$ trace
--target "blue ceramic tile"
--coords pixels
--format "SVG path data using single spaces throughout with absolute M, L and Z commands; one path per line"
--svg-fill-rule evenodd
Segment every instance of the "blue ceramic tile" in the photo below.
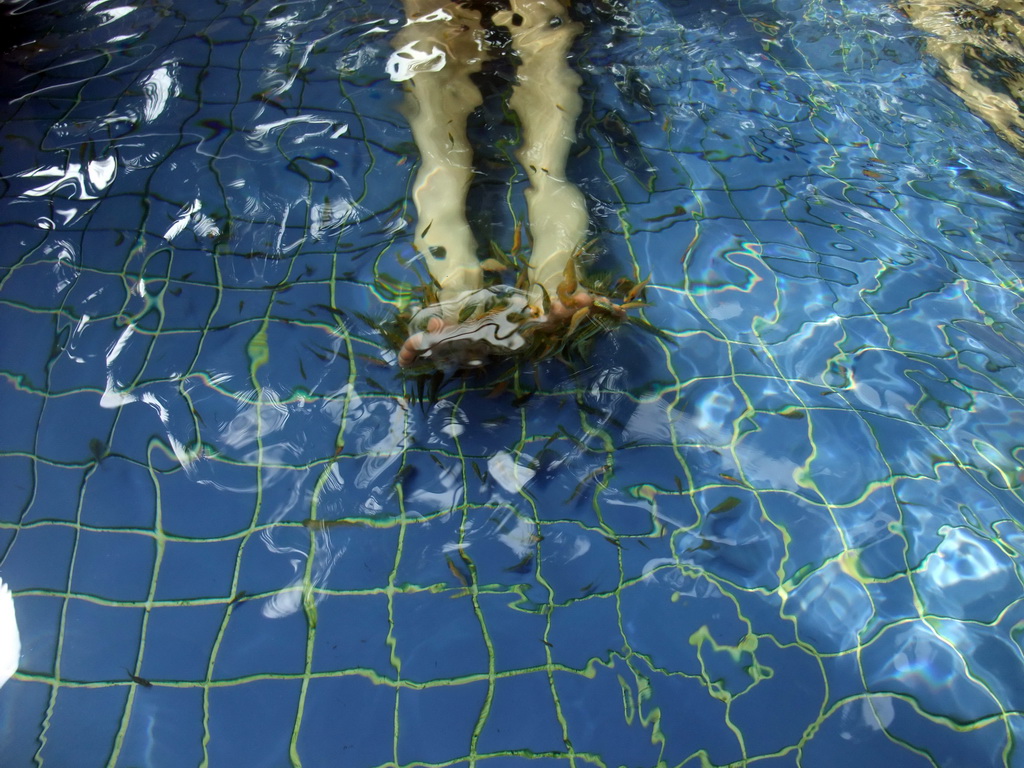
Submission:
M 248 766 L 268 768 L 289 760 L 291 734 L 300 690 L 298 681 L 271 680 L 244 683 L 215 688 L 210 691 L 207 721 L 211 737 L 207 748 L 210 764 L 216 766 L 236 765 L 240 762 Z M 292 714 L 282 719 L 285 712 Z
M 409 761 L 444 762 L 466 757 L 470 754 L 472 741 L 487 695 L 487 684 L 482 681 L 458 685 L 444 685 L 420 689 L 410 688 L 401 690 L 398 695 L 398 710 L 397 739 L 398 759 L 403 762 Z M 478 751 L 487 751 L 481 747 L 478 741 Z
M 311 680 L 305 696 L 302 726 L 297 745 L 300 759 L 313 765 L 328 764 L 341 760 L 354 765 L 381 765 L 394 757 L 394 741 L 372 738 L 382 726 L 382 712 L 392 712 L 388 727 L 390 732 L 396 705 L 396 690 L 390 686 L 376 684 L 362 676 L 334 676 Z
M 854 765 L 1008 766 L 1020 763 L 1020 520 L 1024 520 L 1021 385 L 1024 172 L 1016 133 L 969 111 L 970 95 L 1013 94 L 1016 59 L 970 9 L 855 1 L 748 0 L 734 7 L 651 0 L 572 4 L 583 31 L 572 48 L 584 103 L 566 173 L 582 189 L 590 222 L 589 274 L 649 281 L 640 315 L 662 333 L 628 324 L 600 335 L 587 357 L 420 381 L 399 370 L 381 328 L 429 279 L 414 246 L 417 151 L 401 86 L 384 69 L 405 26 L 400 7 L 377 0 L 169 4 L 121 9 L 71 0 L 22 8 L 0 67 L 3 195 L 0 214 L 0 575 L 13 590 L 22 644 L 19 674 L 0 691 L 0 751 L 12 765 L 353 765 L 541 766 Z M 522 124 L 509 107 L 516 61 L 496 53 L 476 78 L 483 102 L 467 122 L 476 165 L 466 210 L 483 256 L 496 247 L 527 260 L 535 243 L 524 195 L 531 185 L 517 158 Z M 942 41 L 920 12 L 943 16 L 970 47 Z M 974 85 L 943 71 L 988 72 Z
M 140 676 L 156 684 L 163 681 L 203 681 L 207 679 L 210 669 L 210 655 L 217 638 L 221 631 L 227 607 L 226 603 L 207 605 L 171 605 L 154 607 L 149 612 L 144 641 L 143 655 Z
M 202 760 L 203 731 L 201 726 L 203 707 L 203 695 L 200 689 L 168 689 L 155 686 L 151 688 L 136 688 L 129 719 L 116 764 L 120 766 L 144 765 L 173 767 L 183 762 L 199 764 Z M 159 748 L 161 744 L 174 744 L 173 749 L 167 750 Z
M 317 606 L 317 625 L 313 655 L 312 671 L 329 673 L 335 670 L 348 669 L 367 670 L 383 679 L 397 680 L 397 671 L 391 659 L 391 647 L 381 640 L 387 636 L 389 629 L 388 605 L 385 595 L 358 595 L 326 596 Z
M 149 594 L 152 581 L 157 545 L 154 537 L 143 533 L 81 530 L 78 535 L 75 547 L 75 565 L 71 581 L 71 589 L 78 594 L 122 602 L 144 602 Z
M 64 688 L 59 690 L 46 722 L 51 729 L 62 734 L 61 739 L 47 739 L 39 750 L 38 758 L 44 762 L 96 765 L 102 765 L 113 755 L 115 738 L 121 723 L 128 692 L 127 687 L 107 687 L 98 689 L 86 688 Z
M 229 539 L 224 541 L 166 541 L 163 546 L 163 552 L 157 576 L 155 599 L 167 601 L 195 599 L 221 595 L 226 601 L 235 596 L 231 593 L 236 561 L 240 543 L 238 539 Z
M 67 679 L 84 682 L 111 681 L 127 681 L 129 670 L 134 669 L 140 647 L 144 609 L 131 607 L 99 605 L 80 598 L 69 600 L 64 616 L 60 658 L 60 674 Z
M 231 679 L 266 673 L 284 675 L 300 673 L 305 668 L 307 620 L 302 607 L 300 590 L 296 589 L 282 592 L 270 598 L 236 603 L 218 649 L 214 673 L 217 679 Z

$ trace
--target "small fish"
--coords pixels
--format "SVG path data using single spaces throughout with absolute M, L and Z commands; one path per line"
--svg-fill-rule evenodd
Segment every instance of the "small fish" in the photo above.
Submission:
M 446 556 L 445 558 L 449 570 L 464 589 L 468 590 L 471 585 L 471 579 L 469 575 L 461 570 L 450 557 Z M 460 549 L 460 554 L 465 558 Z
M 578 278 L 574 259 L 570 258 L 566 263 L 563 273 L 563 279 L 557 287 L 556 294 L 565 306 L 572 306 L 574 296 L 578 287 Z
M 570 321 L 569 326 L 565 334 L 567 336 L 572 336 L 582 321 L 592 313 L 590 307 L 584 307 L 574 312 Z
M 523 406 L 532 398 L 535 393 L 532 391 L 526 392 L 519 395 L 512 400 L 512 406 L 518 408 Z
M 148 688 L 153 686 L 152 682 L 142 677 L 136 675 L 126 668 L 125 670 L 131 680 L 135 683 L 141 686 Z
M 409 464 L 405 464 L 395 474 L 393 484 L 395 486 L 402 485 L 407 479 L 411 479 L 416 473 L 415 468 Z
M 708 511 L 708 515 L 727 512 L 737 507 L 740 503 L 740 499 L 731 495 L 713 508 Z
M 635 301 L 638 297 L 642 297 L 646 288 L 649 284 L 651 279 L 650 276 L 631 287 L 624 297 L 624 303 L 629 303 Z
M 674 218 L 686 217 L 691 214 L 682 206 L 676 205 L 671 212 L 657 216 L 647 218 L 646 221 L 654 223 L 660 222 Z
M 482 270 L 490 272 L 504 272 L 510 269 L 509 265 L 494 258 L 488 258 L 479 263 Z
M 358 521 L 349 519 L 322 520 L 310 519 L 306 519 L 302 521 L 302 525 L 309 530 L 321 531 L 337 527 L 348 527 L 361 525 Z
M 521 221 L 519 221 L 513 233 L 513 238 L 512 253 L 516 254 L 520 252 L 522 246 L 523 232 L 523 226 Z
M 489 399 L 497 398 L 507 390 L 508 386 L 508 380 L 504 380 L 498 382 L 486 396 Z
M 427 395 L 427 401 L 431 407 L 438 401 L 441 388 L 445 382 L 445 376 L 444 372 L 439 370 L 434 372 L 431 376 L 428 382 Z
M 713 549 L 717 548 L 718 544 L 708 539 L 702 539 L 701 544 L 697 546 L 688 548 L 686 551 L 688 552 L 699 551 L 704 551 Z
M 347 317 L 346 313 L 342 310 L 326 304 L 319 303 L 312 306 L 316 308 L 322 309 L 335 316 L 342 320 Z
M 104 441 L 97 438 L 92 438 L 89 442 L 89 447 L 90 453 L 95 461 L 98 463 L 102 462 L 108 454 L 108 446 Z
M 308 625 L 311 630 L 317 628 L 318 619 L 318 615 L 315 597 L 312 588 L 309 588 L 304 591 L 303 600 L 303 607 L 307 619 Z
M 381 368 L 388 368 L 389 364 L 380 358 L 361 353 L 357 353 L 357 358 L 369 365 Z M 340 354 L 338 356 L 344 357 L 344 355 Z
M 534 558 L 533 553 L 526 555 L 524 558 L 514 565 L 504 569 L 504 571 L 524 574 L 530 571 Z

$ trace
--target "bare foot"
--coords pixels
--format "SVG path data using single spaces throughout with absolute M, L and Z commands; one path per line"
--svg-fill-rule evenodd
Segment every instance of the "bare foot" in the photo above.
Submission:
M 544 301 L 547 311 L 535 303 L 535 295 L 506 287 L 484 289 L 467 293 L 455 300 L 426 306 L 414 313 L 409 322 L 411 333 L 398 350 L 398 366 L 408 371 L 478 368 L 493 358 L 518 356 L 533 362 L 562 354 L 622 321 L 632 304 L 619 305 L 604 295 L 592 293 L 580 286 L 561 285 L 555 297 Z
M 577 311 L 594 305 L 594 297 L 587 292 L 581 290 L 570 296 L 566 296 L 567 300 L 564 304 L 561 298 L 556 298 L 552 302 L 548 316 L 550 321 L 554 323 L 559 323 L 569 321 Z
M 583 320 L 603 316 L 620 321 L 625 315 L 625 310 L 604 296 L 592 294 L 588 290 L 580 289 L 571 294 L 566 291 L 560 291 L 559 296 L 551 300 L 548 313 L 539 315 L 537 324 L 545 330 L 556 332 L 565 325 L 565 336 L 571 335 Z
M 484 288 L 461 297 L 455 302 L 425 307 L 411 317 L 410 325 L 413 329 L 422 328 L 409 336 L 398 351 L 398 362 L 401 368 L 410 369 L 421 365 L 435 369 L 470 368 L 482 366 L 489 358 L 513 355 L 527 343 L 521 333 L 523 325 L 534 319 L 535 313 L 529 305 L 525 293 L 508 289 L 500 291 Z

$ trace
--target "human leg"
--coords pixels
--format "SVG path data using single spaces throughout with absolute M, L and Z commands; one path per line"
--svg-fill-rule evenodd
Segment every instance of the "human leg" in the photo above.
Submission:
M 561 0 L 510 0 L 510 9 L 494 14 L 494 23 L 508 27 L 521 62 L 510 105 L 519 115 L 524 140 L 516 156 L 531 181 L 526 197 L 532 249 L 527 269 L 525 292 L 483 289 L 476 248 L 464 211 L 471 172 L 472 153 L 465 135 L 466 119 L 480 102 L 480 95 L 468 76 L 479 69 L 485 53 L 477 13 L 427 0 L 404 0 L 410 20 L 396 44 L 397 53 L 412 57 L 410 84 L 410 122 L 423 158 L 414 193 L 419 218 L 415 240 L 439 289 L 437 306 L 426 306 L 408 318 L 408 336 L 400 346 L 398 363 L 407 369 L 421 364 L 437 367 L 479 366 L 488 356 L 519 354 L 534 359 L 556 354 L 582 337 L 577 331 L 586 317 L 597 318 L 596 330 L 606 327 L 601 319 L 624 317 L 624 308 L 583 288 L 578 280 L 577 258 L 589 224 L 583 193 L 566 177 L 566 166 L 582 104 L 578 92 L 581 77 L 568 65 L 568 52 L 581 26 L 571 21 Z M 453 10 L 473 21 L 453 29 Z M 464 43 L 457 49 L 444 41 L 451 37 Z M 467 27 L 474 29 L 471 37 L 464 36 Z
M 462 294 L 482 287 L 482 273 L 477 256 L 477 244 L 466 218 L 466 202 L 473 171 L 473 153 L 466 134 L 467 117 L 481 104 L 482 96 L 470 76 L 480 70 L 485 51 L 479 13 L 443 0 L 403 0 L 408 21 L 392 42 L 396 50 L 387 66 L 393 79 L 403 81 L 406 93 L 406 113 L 421 159 L 412 194 L 417 216 L 414 244 L 437 287 L 439 301 L 453 307 Z
M 412 195 L 417 214 L 414 246 L 423 259 L 435 286 L 436 301 L 417 309 L 408 319 L 407 336 L 399 347 L 398 364 L 408 369 L 427 357 L 434 367 L 480 365 L 492 349 L 519 347 L 522 341 L 508 331 L 507 325 L 480 318 L 502 300 L 483 288 L 483 274 L 477 255 L 477 244 L 466 217 L 466 203 L 473 172 L 473 153 L 465 130 L 469 116 L 483 100 L 470 76 L 480 71 L 487 52 L 479 12 L 449 0 L 403 0 L 407 21 L 392 43 L 396 49 L 387 66 L 392 79 L 404 82 L 406 93 L 405 112 L 421 157 Z
M 588 217 L 584 198 L 577 186 L 567 179 L 566 170 L 568 156 L 576 137 L 576 124 L 583 105 L 578 90 L 581 79 L 568 63 L 568 52 L 582 25 L 570 20 L 565 5 L 559 0 L 511 0 L 509 10 L 495 15 L 495 22 L 510 29 L 513 47 L 521 58 L 510 104 L 518 115 L 522 129 L 522 145 L 516 155 L 530 182 L 526 197 L 532 249 L 528 267 L 528 279 L 532 302 L 539 307 L 544 295 L 554 301 L 566 276 L 567 266 L 575 257 L 582 245 L 588 228 Z

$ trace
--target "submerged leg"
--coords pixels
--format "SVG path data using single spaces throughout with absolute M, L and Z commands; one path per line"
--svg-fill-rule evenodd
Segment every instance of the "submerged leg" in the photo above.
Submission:
M 1024 152 L 1024 116 L 1020 107 L 1024 99 L 1024 78 L 1016 67 L 1000 71 L 984 66 L 987 76 L 978 76 L 979 67 L 970 65 L 979 50 L 984 55 L 1003 57 L 1005 61 L 1019 61 L 1024 42 L 1020 21 L 1021 2 L 1008 3 L 997 0 L 980 0 L 974 3 L 961 3 L 950 0 L 905 0 L 899 5 L 915 26 L 927 33 L 926 49 L 942 66 L 950 87 L 965 103 L 970 110 L 988 122 L 997 133 L 1020 152 Z
M 473 153 L 466 134 L 467 117 L 483 102 L 480 92 L 469 76 L 480 70 L 485 50 L 479 13 L 444 0 L 403 0 L 408 22 L 394 38 L 395 51 L 387 66 L 393 80 L 405 81 L 406 115 L 422 159 L 412 191 L 417 217 L 414 243 L 438 288 L 441 302 L 453 302 L 466 292 L 482 288 L 482 273 L 477 256 L 477 246 L 466 217 L 466 202 L 473 171 Z
M 417 217 L 414 245 L 424 260 L 436 287 L 437 303 L 418 309 L 409 320 L 409 335 L 399 350 L 398 363 L 409 369 L 426 357 L 433 367 L 480 365 L 492 350 L 516 348 L 522 342 L 502 326 L 497 331 L 494 322 L 482 322 L 480 315 L 495 308 L 495 297 L 483 287 L 483 272 L 477 256 L 477 244 L 467 220 L 466 203 L 473 172 L 473 152 L 467 137 L 467 119 L 482 102 L 482 95 L 470 76 L 480 71 L 487 50 L 479 12 L 449 0 L 403 0 L 408 21 L 392 42 L 396 50 L 387 64 L 391 78 L 405 83 L 407 118 L 422 159 L 412 191 Z
M 576 136 L 576 123 L 583 105 L 578 90 L 582 78 L 568 64 L 568 52 L 582 25 L 570 20 L 565 5 L 558 0 L 511 0 L 510 10 L 495 15 L 495 22 L 508 28 L 521 63 L 517 69 L 518 82 L 509 101 L 522 125 L 523 141 L 517 156 L 530 182 L 526 196 L 532 251 L 528 267 L 531 303 L 540 307 L 545 293 L 554 301 L 567 272 L 567 267 L 582 246 L 588 227 L 586 204 L 581 192 L 566 176 L 567 159 Z
M 623 310 L 577 286 L 575 259 L 589 227 L 585 201 L 579 189 L 566 178 L 566 166 L 582 104 L 578 92 L 581 80 L 566 58 L 581 25 L 570 21 L 561 0 L 510 0 L 510 9 L 493 15 L 494 23 L 508 27 L 521 62 L 510 105 L 519 114 L 524 141 L 517 155 L 531 182 L 526 198 L 533 251 L 527 269 L 527 292 L 483 288 L 475 243 L 466 218 L 466 199 L 472 174 L 472 152 L 466 136 L 466 119 L 482 100 L 469 75 L 479 71 L 485 52 L 479 14 L 453 2 L 434 0 L 404 0 L 409 22 L 395 40 L 396 52 L 389 67 L 393 78 L 407 80 L 409 120 L 423 159 L 413 195 L 419 217 L 415 242 L 439 288 L 439 304 L 418 310 L 409 320 L 412 332 L 399 351 L 400 366 L 465 367 L 479 365 L 489 356 L 521 354 L 537 358 L 557 353 L 592 308 L 606 316 L 622 317 Z

